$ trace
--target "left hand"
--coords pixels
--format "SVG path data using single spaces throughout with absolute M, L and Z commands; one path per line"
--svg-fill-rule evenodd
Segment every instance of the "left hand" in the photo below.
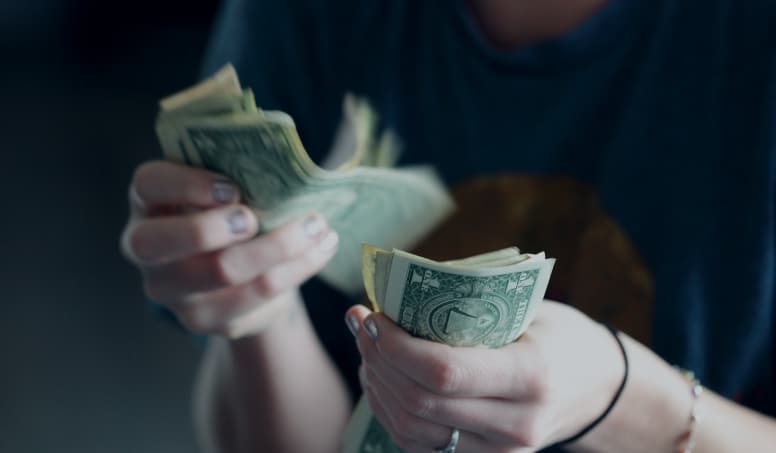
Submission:
M 498 349 L 453 347 L 413 337 L 404 331 L 382 313 L 373 313 L 363 306 L 353 306 L 347 314 L 357 326 L 356 339 L 363 360 L 360 370 L 361 384 L 372 411 L 399 447 L 409 452 L 428 452 L 445 447 L 454 428 L 461 430 L 457 453 L 514 452 L 533 452 L 576 434 L 605 410 L 621 382 L 624 370 L 623 359 L 615 341 L 606 329 L 574 308 L 553 301 L 544 301 L 531 325 L 518 341 Z M 368 330 L 377 331 L 374 338 L 367 334 Z

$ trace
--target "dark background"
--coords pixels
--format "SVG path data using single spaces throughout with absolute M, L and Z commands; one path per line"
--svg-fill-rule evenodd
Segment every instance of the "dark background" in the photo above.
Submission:
M 1 0 L 0 5 L 0 102 L 1 191 L 0 328 L 0 452 L 195 452 L 189 413 L 190 389 L 200 347 L 192 339 L 155 316 L 143 296 L 138 275 L 119 255 L 118 238 L 126 217 L 126 190 L 134 167 L 142 161 L 162 155 L 152 128 L 158 99 L 197 80 L 202 55 L 217 5 L 217 0 L 157 0 L 109 1 Z

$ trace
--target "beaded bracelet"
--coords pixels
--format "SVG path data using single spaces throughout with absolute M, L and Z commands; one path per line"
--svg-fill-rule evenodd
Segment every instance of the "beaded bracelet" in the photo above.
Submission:
M 693 372 L 676 367 L 685 379 L 687 379 L 691 386 L 691 395 L 692 399 L 689 425 L 687 429 L 678 439 L 676 453 L 692 453 L 696 445 L 697 439 L 698 425 L 702 422 L 698 408 L 698 401 L 703 392 L 704 388 Z

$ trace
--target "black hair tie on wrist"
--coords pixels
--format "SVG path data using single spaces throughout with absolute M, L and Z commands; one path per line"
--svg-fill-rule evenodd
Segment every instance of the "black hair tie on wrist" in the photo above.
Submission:
M 587 434 L 602 422 L 612 410 L 620 398 L 626 385 L 629 373 L 629 364 L 627 352 L 619 336 L 617 329 L 608 324 L 604 324 L 614 337 L 621 351 L 624 361 L 624 373 L 622 381 L 611 402 L 603 413 L 591 423 L 574 436 L 554 444 L 555 447 L 560 447 L 571 444 L 575 442 Z

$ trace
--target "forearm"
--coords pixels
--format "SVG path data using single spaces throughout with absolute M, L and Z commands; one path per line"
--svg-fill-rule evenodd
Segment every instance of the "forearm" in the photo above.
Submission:
M 679 438 L 688 428 L 692 401 L 690 385 L 683 376 L 644 346 L 623 335 L 623 340 L 630 360 L 630 376 L 621 398 L 608 417 L 595 429 L 574 445 L 570 450 L 576 452 L 590 452 L 647 453 L 676 451 Z M 767 451 L 776 445 L 776 422 L 705 390 L 697 402 L 702 420 L 697 427 L 698 435 L 695 453 L 719 453 L 737 451 Z
M 195 395 L 195 419 L 201 442 L 209 451 L 244 453 L 263 451 L 292 452 L 334 452 L 340 450 L 341 436 L 351 411 L 351 402 L 344 383 L 319 342 L 301 303 L 297 303 L 292 310 L 259 335 L 231 342 L 221 339 L 212 339 L 201 368 Z
M 741 451 L 746 452 L 758 452 L 773 451 L 776 447 L 776 421 L 732 402 L 715 394 L 709 393 L 703 395 L 700 401 L 703 419 L 698 432 L 698 443 L 695 451 L 699 453 L 709 453 Z

